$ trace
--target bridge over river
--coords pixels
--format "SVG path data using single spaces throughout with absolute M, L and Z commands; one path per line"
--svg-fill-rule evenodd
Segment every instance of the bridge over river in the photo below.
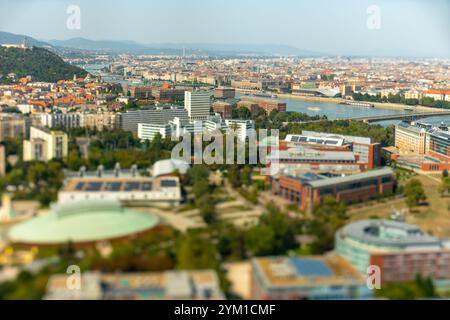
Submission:
M 349 118 L 349 120 L 358 121 L 362 121 L 368 123 L 381 121 L 392 120 L 401 120 L 412 121 L 417 120 L 423 118 L 439 116 L 446 116 L 450 115 L 450 110 L 446 111 L 434 112 L 410 112 L 402 114 L 391 114 L 387 115 L 369 116 L 354 118 Z
M 354 117 L 333 119 L 333 120 L 344 120 L 361 121 L 367 123 L 377 122 L 389 120 L 397 120 L 414 121 L 420 119 L 429 117 L 446 116 L 450 116 L 450 110 L 446 111 L 426 112 L 410 112 L 406 113 L 398 114 L 378 115 L 374 116 Z M 297 123 L 317 123 L 325 120 L 312 120 L 310 121 L 306 121 L 294 122 Z M 288 124 L 290 122 L 284 122 L 284 125 Z

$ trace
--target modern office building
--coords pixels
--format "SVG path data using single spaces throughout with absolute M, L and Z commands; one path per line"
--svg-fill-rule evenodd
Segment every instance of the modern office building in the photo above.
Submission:
M 340 257 L 332 255 L 327 256 L 295 257 L 270 257 L 256 258 L 252 260 L 251 289 L 251 295 L 252 299 L 276 300 L 292 300 L 307 299 L 314 300 L 337 299 L 368 299 L 372 298 L 372 292 L 366 285 L 365 278 L 344 259 Z
M 154 227 L 159 223 L 159 219 L 154 215 L 137 212 L 121 207 L 120 202 L 116 200 L 91 200 L 86 198 L 78 201 L 64 201 L 58 204 L 52 205 L 49 213 L 45 215 L 40 215 L 13 226 L 8 232 L 7 236 L 10 241 L 14 243 L 40 246 L 64 244 L 70 241 L 76 244 L 94 244 L 102 241 L 114 239 L 121 239 L 141 234 L 148 231 Z
M 291 175 L 283 173 L 277 176 L 269 176 L 268 179 L 271 186 L 271 191 L 273 195 L 278 195 L 303 209 L 311 210 L 313 206 L 321 203 L 324 197 L 333 197 L 338 201 L 350 203 L 392 193 L 394 188 L 394 175 L 392 169 L 388 168 L 384 168 L 346 176 L 331 177 L 331 178 L 310 173 L 306 173 L 301 175 Z
M 450 289 L 450 245 L 438 250 L 430 250 L 426 248 L 412 251 L 388 252 L 378 252 L 374 251 L 370 253 L 370 257 L 369 264 L 380 268 L 381 274 L 381 283 L 393 282 L 412 281 L 416 278 L 418 274 L 432 279 L 437 290 L 445 292 Z
M 192 91 L 194 92 L 185 91 L 184 106 L 187 111 L 188 111 L 188 115 L 190 120 L 206 120 L 210 114 L 211 104 L 211 92 L 207 91 Z
M 104 171 L 100 166 L 97 171 L 87 172 L 80 169 L 80 173 L 67 175 L 62 188 L 58 193 L 58 203 L 67 203 L 93 199 L 98 200 L 118 200 L 125 204 L 133 206 L 159 205 L 166 206 L 178 204 L 182 199 L 179 177 L 169 177 L 153 178 L 144 176 L 140 176 L 136 167 L 129 171 L 117 169 L 109 171 Z
M 371 263 L 372 255 L 374 255 L 374 261 L 378 261 L 377 264 L 383 265 L 384 255 L 397 254 L 409 254 L 418 253 L 414 258 L 420 259 L 423 253 L 429 253 L 430 257 L 446 249 L 446 244 L 439 239 L 423 232 L 418 226 L 396 221 L 372 219 L 374 220 L 364 220 L 358 221 L 348 224 L 336 232 L 335 239 L 335 250 L 337 254 L 345 258 L 361 273 L 366 274 L 367 268 Z M 406 264 L 396 271 L 408 273 L 410 277 L 415 267 Z M 450 279 L 450 272 L 446 276 Z M 394 259 L 401 259 L 400 255 L 399 257 Z
M 30 126 L 30 138 L 23 141 L 23 161 L 30 161 L 36 160 L 43 161 L 48 161 L 52 159 L 60 159 L 66 157 L 68 153 L 68 141 L 67 134 L 60 131 L 53 131 L 40 127 Z
M 172 133 L 172 125 L 168 124 L 155 124 L 139 123 L 138 126 L 138 131 L 137 136 L 142 140 L 147 140 L 152 141 L 154 137 L 158 134 L 160 134 L 163 139 L 167 137 L 170 137 Z
M 398 148 L 400 152 L 406 152 L 415 153 L 423 156 L 426 152 L 426 139 L 427 131 L 425 128 L 409 124 L 405 122 L 403 122 L 395 126 L 395 147 Z
M 117 113 L 118 121 L 118 126 L 122 129 L 127 131 L 131 131 L 137 134 L 138 130 L 138 124 L 140 123 L 149 124 L 166 125 L 175 118 L 179 118 L 183 121 L 188 121 L 188 112 L 182 107 L 173 106 L 171 107 L 154 107 L 146 109 L 138 110 L 131 110 L 124 113 Z
M 292 174 L 310 172 L 326 174 L 352 174 L 364 171 L 364 165 L 359 163 L 358 162 L 358 157 L 351 151 L 345 151 L 343 150 L 339 152 L 327 150 L 318 150 L 308 147 L 299 145 L 285 150 L 272 150 L 271 152 L 267 157 L 267 169 L 269 172 L 274 165 L 281 173 Z
M 357 156 L 359 164 L 364 164 L 365 169 L 372 169 L 381 165 L 381 147 L 379 143 L 374 142 L 373 138 L 367 137 L 354 136 L 337 134 L 320 132 L 303 130 L 302 135 L 309 137 L 308 144 L 324 145 L 333 149 L 333 142 L 327 143 L 328 140 L 338 139 L 340 145 L 336 145 L 336 147 L 345 146 Z M 336 151 L 342 151 L 338 147 Z M 311 141 L 312 139 L 316 141 Z
M 216 272 L 212 270 L 193 270 L 191 271 L 136 272 L 134 273 L 112 273 L 84 272 L 81 277 L 81 286 L 80 290 L 71 290 L 67 286 L 67 275 L 54 275 L 49 278 L 46 289 L 45 300 L 147 300 L 222 300 L 226 298 L 220 288 L 220 283 Z
M 432 156 L 444 161 L 450 161 L 450 132 L 435 128 L 428 133 L 427 141 L 428 143 L 428 153 Z

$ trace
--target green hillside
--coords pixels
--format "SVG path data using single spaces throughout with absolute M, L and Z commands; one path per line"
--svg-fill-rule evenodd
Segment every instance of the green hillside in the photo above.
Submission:
M 78 67 L 69 64 L 65 62 L 57 55 L 43 48 L 35 47 L 29 49 L 9 48 L 0 47 L 0 74 L 3 76 L 0 82 L 7 82 L 6 76 L 10 73 L 15 73 L 19 77 L 30 75 L 32 76 L 33 81 L 55 82 L 59 80 L 66 79 L 64 80 L 72 79 L 75 73 L 79 77 L 83 77 L 87 75 L 86 71 Z

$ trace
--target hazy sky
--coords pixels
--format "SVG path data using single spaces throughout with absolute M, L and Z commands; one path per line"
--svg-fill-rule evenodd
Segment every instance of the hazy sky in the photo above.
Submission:
M 282 44 L 295 46 L 302 49 L 337 54 L 365 53 L 411 55 L 450 56 L 450 0 L 229 0 L 48 0 L 0 0 L 0 30 L 28 35 L 42 40 L 81 37 L 97 40 L 133 40 L 144 43 L 172 42 L 177 43 L 238 43 L 261 44 Z M 81 7 L 81 30 L 71 30 L 66 27 L 67 7 L 72 4 Z M 368 15 L 367 8 L 372 5 L 377 5 L 380 10 L 380 29 L 368 29 L 367 24 Z

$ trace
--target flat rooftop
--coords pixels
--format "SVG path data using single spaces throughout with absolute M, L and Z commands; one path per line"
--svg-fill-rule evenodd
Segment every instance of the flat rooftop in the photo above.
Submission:
M 443 246 L 441 240 L 423 232 L 418 226 L 401 222 L 388 220 L 381 220 L 376 219 L 372 220 L 364 220 L 358 221 L 348 224 L 338 231 L 337 235 L 342 238 L 346 237 L 366 243 L 370 245 L 411 247 L 416 246 L 439 247 Z
M 260 275 L 265 283 L 266 287 L 280 287 L 338 285 L 348 284 L 352 282 L 360 283 L 364 283 L 363 277 L 344 258 L 332 254 L 327 256 L 293 257 L 266 257 L 253 259 L 253 266 Z
M 179 181 L 177 177 L 166 177 L 158 179 L 154 179 L 149 177 L 75 177 L 69 179 L 61 190 L 65 192 L 134 192 L 138 191 L 147 192 L 170 188 L 179 188 Z

